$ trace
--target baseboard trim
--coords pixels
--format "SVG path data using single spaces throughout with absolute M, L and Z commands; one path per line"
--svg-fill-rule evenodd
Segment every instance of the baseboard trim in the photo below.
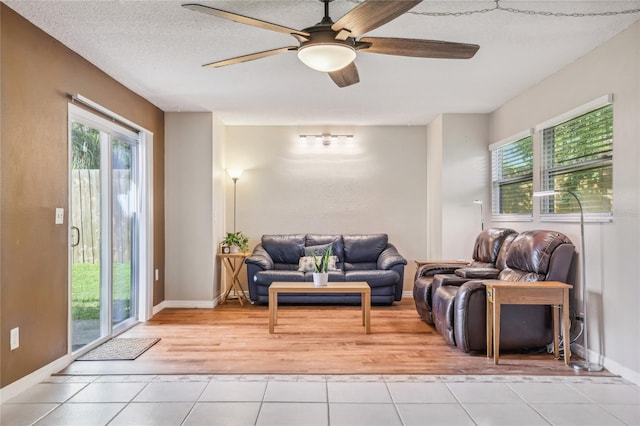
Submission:
M 402 294 L 402 298 L 408 298 L 413 299 L 413 292 L 410 290 L 404 290 Z
M 589 352 L 589 360 L 592 362 L 597 362 L 599 363 L 610 372 L 619 376 L 639 386 L 640 386 L 640 372 L 634 371 L 606 357 L 600 355 L 591 350 Z M 572 354 L 578 355 L 585 360 L 585 353 L 583 345 L 572 343 L 571 348 Z
M 39 369 L 20 379 L 0 389 L 0 403 L 4 403 L 20 393 L 41 382 L 67 367 L 74 359 L 69 355 L 66 355 Z
M 204 309 L 208 308 L 210 309 L 214 307 L 214 300 L 166 300 L 160 303 L 164 305 L 161 309 L 170 308 L 193 308 Z

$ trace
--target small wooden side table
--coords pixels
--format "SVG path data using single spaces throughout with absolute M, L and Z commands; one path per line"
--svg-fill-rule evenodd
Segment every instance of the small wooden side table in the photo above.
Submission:
M 570 354 L 569 291 L 572 287 L 568 284 L 556 281 L 524 282 L 510 282 L 488 281 L 483 283 L 486 287 L 487 357 L 491 357 L 493 350 L 494 363 L 499 364 L 500 322 L 501 304 L 552 305 L 553 311 L 554 356 L 559 359 L 559 327 L 558 320 L 560 307 L 562 307 L 562 318 L 564 345 L 564 355 L 565 365 L 569 365 Z
M 250 256 L 250 253 L 218 253 L 217 255 L 221 260 L 225 267 L 227 274 L 227 280 L 231 275 L 231 281 L 230 286 L 225 279 L 226 288 L 227 287 L 222 296 L 220 304 L 224 304 L 232 288 L 234 289 L 241 305 L 243 305 L 245 300 L 249 300 L 241 285 L 238 276 L 244 264 L 245 259 Z M 241 260 L 238 264 L 237 260 Z

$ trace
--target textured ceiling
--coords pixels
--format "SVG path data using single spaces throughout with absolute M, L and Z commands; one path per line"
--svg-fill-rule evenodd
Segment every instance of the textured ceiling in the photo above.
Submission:
M 441 113 L 487 113 L 614 36 L 640 18 L 639 12 L 593 17 L 543 16 L 497 10 L 453 16 L 430 16 L 435 12 L 456 13 L 495 8 L 496 1 L 424 1 L 406 14 L 365 35 L 440 40 L 480 44 L 480 49 L 474 58 L 467 60 L 426 59 L 359 53 L 356 61 L 360 75 L 360 83 L 346 88 L 338 88 L 328 76 L 305 67 L 293 52 L 217 69 L 203 68 L 201 64 L 264 50 L 298 44 L 291 36 L 228 21 L 181 8 L 184 1 L 77 1 L 4 1 L 7 5 L 125 85 L 165 111 L 213 111 L 225 124 L 233 125 L 424 125 Z M 188 0 L 301 30 L 321 20 L 324 6 L 316 0 L 206 1 Z M 640 9 L 640 1 L 571 1 L 500 1 L 500 7 L 549 12 L 584 13 Z M 335 0 L 330 5 L 334 22 L 359 3 L 354 0 Z

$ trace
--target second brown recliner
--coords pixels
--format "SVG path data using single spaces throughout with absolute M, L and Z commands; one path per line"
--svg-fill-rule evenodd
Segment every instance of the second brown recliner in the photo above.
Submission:
M 563 234 L 555 231 L 535 230 L 517 234 L 501 254 L 496 266 L 501 269 L 497 278 L 502 281 L 567 281 L 575 252 L 574 244 Z M 436 290 L 433 296 L 433 314 L 435 325 L 450 345 L 455 345 L 465 352 L 486 350 L 486 289 L 482 280 L 470 280 L 458 286 L 444 285 Z M 516 349 L 540 347 L 550 343 L 553 336 L 551 312 L 548 306 L 516 305 L 507 305 L 502 308 L 501 349 Z

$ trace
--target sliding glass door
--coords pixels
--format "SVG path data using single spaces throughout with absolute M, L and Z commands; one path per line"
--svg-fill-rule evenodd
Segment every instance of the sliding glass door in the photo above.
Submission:
M 70 216 L 71 344 L 72 352 L 76 352 L 106 339 L 137 322 L 138 269 L 137 252 L 139 245 L 137 214 L 139 204 L 138 147 L 137 134 L 100 118 L 84 114 L 70 116 L 71 173 L 70 182 L 71 212 Z

